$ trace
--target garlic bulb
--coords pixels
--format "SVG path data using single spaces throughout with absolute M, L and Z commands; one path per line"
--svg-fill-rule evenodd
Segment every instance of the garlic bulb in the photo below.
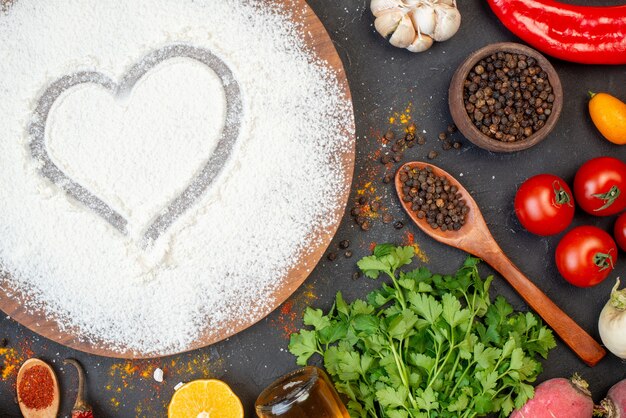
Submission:
M 375 28 L 385 38 L 389 37 L 390 43 L 395 46 L 407 49 L 412 52 L 421 52 L 430 48 L 434 41 L 441 42 L 449 39 L 458 31 L 461 21 L 461 16 L 457 8 L 456 0 L 371 0 L 370 8 L 375 17 Z
M 626 289 L 618 290 L 620 282 L 617 278 L 617 282 L 612 290 L 610 298 L 601 312 L 598 323 L 599 333 L 602 341 L 608 350 L 622 359 L 626 359 Z
M 412 23 L 410 18 L 406 15 L 404 15 L 389 40 L 390 43 L 395 46 L 401 48 L 405 48 L 409 47 L 412 43 L 416 36 L 415 28 Z
M 375 17 L 379 17 L 380 14 L 385 11 L 391 9 L 396 9 L 402 7 L 402 1 L 398 0 L 372 0 L 370 4 L 370 8 Z

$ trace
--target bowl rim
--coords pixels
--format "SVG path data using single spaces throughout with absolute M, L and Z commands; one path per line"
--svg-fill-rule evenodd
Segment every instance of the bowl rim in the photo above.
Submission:
M 551 133 L 559 119 L 563 105 L 563 93 L 561 81 L 556 71 L 548 59 L 539 52 L 525 45 L 512 42 L 501 42 L 488 45 L 470 54 L 459 66 L 455 72 L 449 87 L 449 106 L 452 117 L 459 130 L 470 141 L 481 148 L 496 152 L 514 152 L 530 148 L 543 140 Z M 476 128 L 466 110 L 463 98 L 464 88 L 463 84 L 470 71 L 479 60 L 495 52 L 505 52 L 525 55 L 536 59 L 538 64 L 548 75 L 548 79 L 553 90 L 555 98 L 551 115 L 547 118 L 546 123 L 542 128 L 526 139 L 513 142 L 504 142 L 489 137 Z

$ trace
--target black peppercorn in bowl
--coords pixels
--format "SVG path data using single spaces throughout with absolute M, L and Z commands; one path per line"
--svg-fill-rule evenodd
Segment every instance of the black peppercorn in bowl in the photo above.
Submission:
M 471 54 L 459 67 L 453 76 L 449 90 L 449 105 L 452 117 L 460 132 L 468 139 L 479 147 L 496 152 L 511 152 L 523 150 L 533 146 L 545 139 L 555 126 L 561 113 L 563 102 L 563 94 L 560 80 L 554 68 L 545 57 L 533 49 L 523 45 L 514 43 L 495 43 L 487 46 Z

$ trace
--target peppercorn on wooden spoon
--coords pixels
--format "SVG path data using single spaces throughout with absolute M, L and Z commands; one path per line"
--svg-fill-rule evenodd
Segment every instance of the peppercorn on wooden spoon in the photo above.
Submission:
M 606 352 L 598 343 L 551 300 L 530 280 L 522 273 L 504 253 L 491 234 L 478 206 L 470 194 L 453 176 L 441 169 L 431 164 L 420 162 L 411 162 L 403 165 L 396 174 L 395 181 L 396 189 L 403 207 L 409 216 L 423 232 L 440 242 L 458 248 L 482 259 L 489 264 L 502 275 L 526 302 L 587 365 L 594 366 L 605 356 Z M 405 170 L 422 169 L 430 167 L 436 176 L 442 176 L 448 179 L 451 185 L 456 186 L 469 211 L 464 225 L 457 231 L 451 230 L 443 231 L 439 228 L 433 229 L 425 219 L 419 219 L 409 203 L 403 201 L 403 183 L 400 177 Z
M 58 382 L 54 370 L 46 363 L 40 359 L 32 358 L 23 363 L 18 373 L 17 380 L 17 395 L 20 410 L 24 418 L 56 418 L 58 414 L 60 401 L 60 395 Z M 45 388 L 42 388 L 38 380 L 42 378 L 40 374 L 33 375 L 32 369 L 37 366 L 42 367 L 49 373 L 51 380 L 52 388 L 51 386 L 52 396 L 51 400 L 44 392 Z M 32 407 L 33 397 L 25 393 L 21 393 L 23 389 L 40 393 L 35 397 L 40 397 L 40 402 L 46 399 L 50 400 L 49 404 L 45 407 L 38 409 Z M 29 387 L 28 383 L 25 379 L 31 380 L 34 384 Z

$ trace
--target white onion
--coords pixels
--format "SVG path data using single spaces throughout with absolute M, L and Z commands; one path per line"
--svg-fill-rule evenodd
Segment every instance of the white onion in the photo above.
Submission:
M 601 312 L 598 323 L 599 333 L 602 340 L 607 349 L 620 358 L 626 359 L 626 289 L 618 290 L 621 281 L 617 278 L 617 282 L 612 290 L 610 298 Z

